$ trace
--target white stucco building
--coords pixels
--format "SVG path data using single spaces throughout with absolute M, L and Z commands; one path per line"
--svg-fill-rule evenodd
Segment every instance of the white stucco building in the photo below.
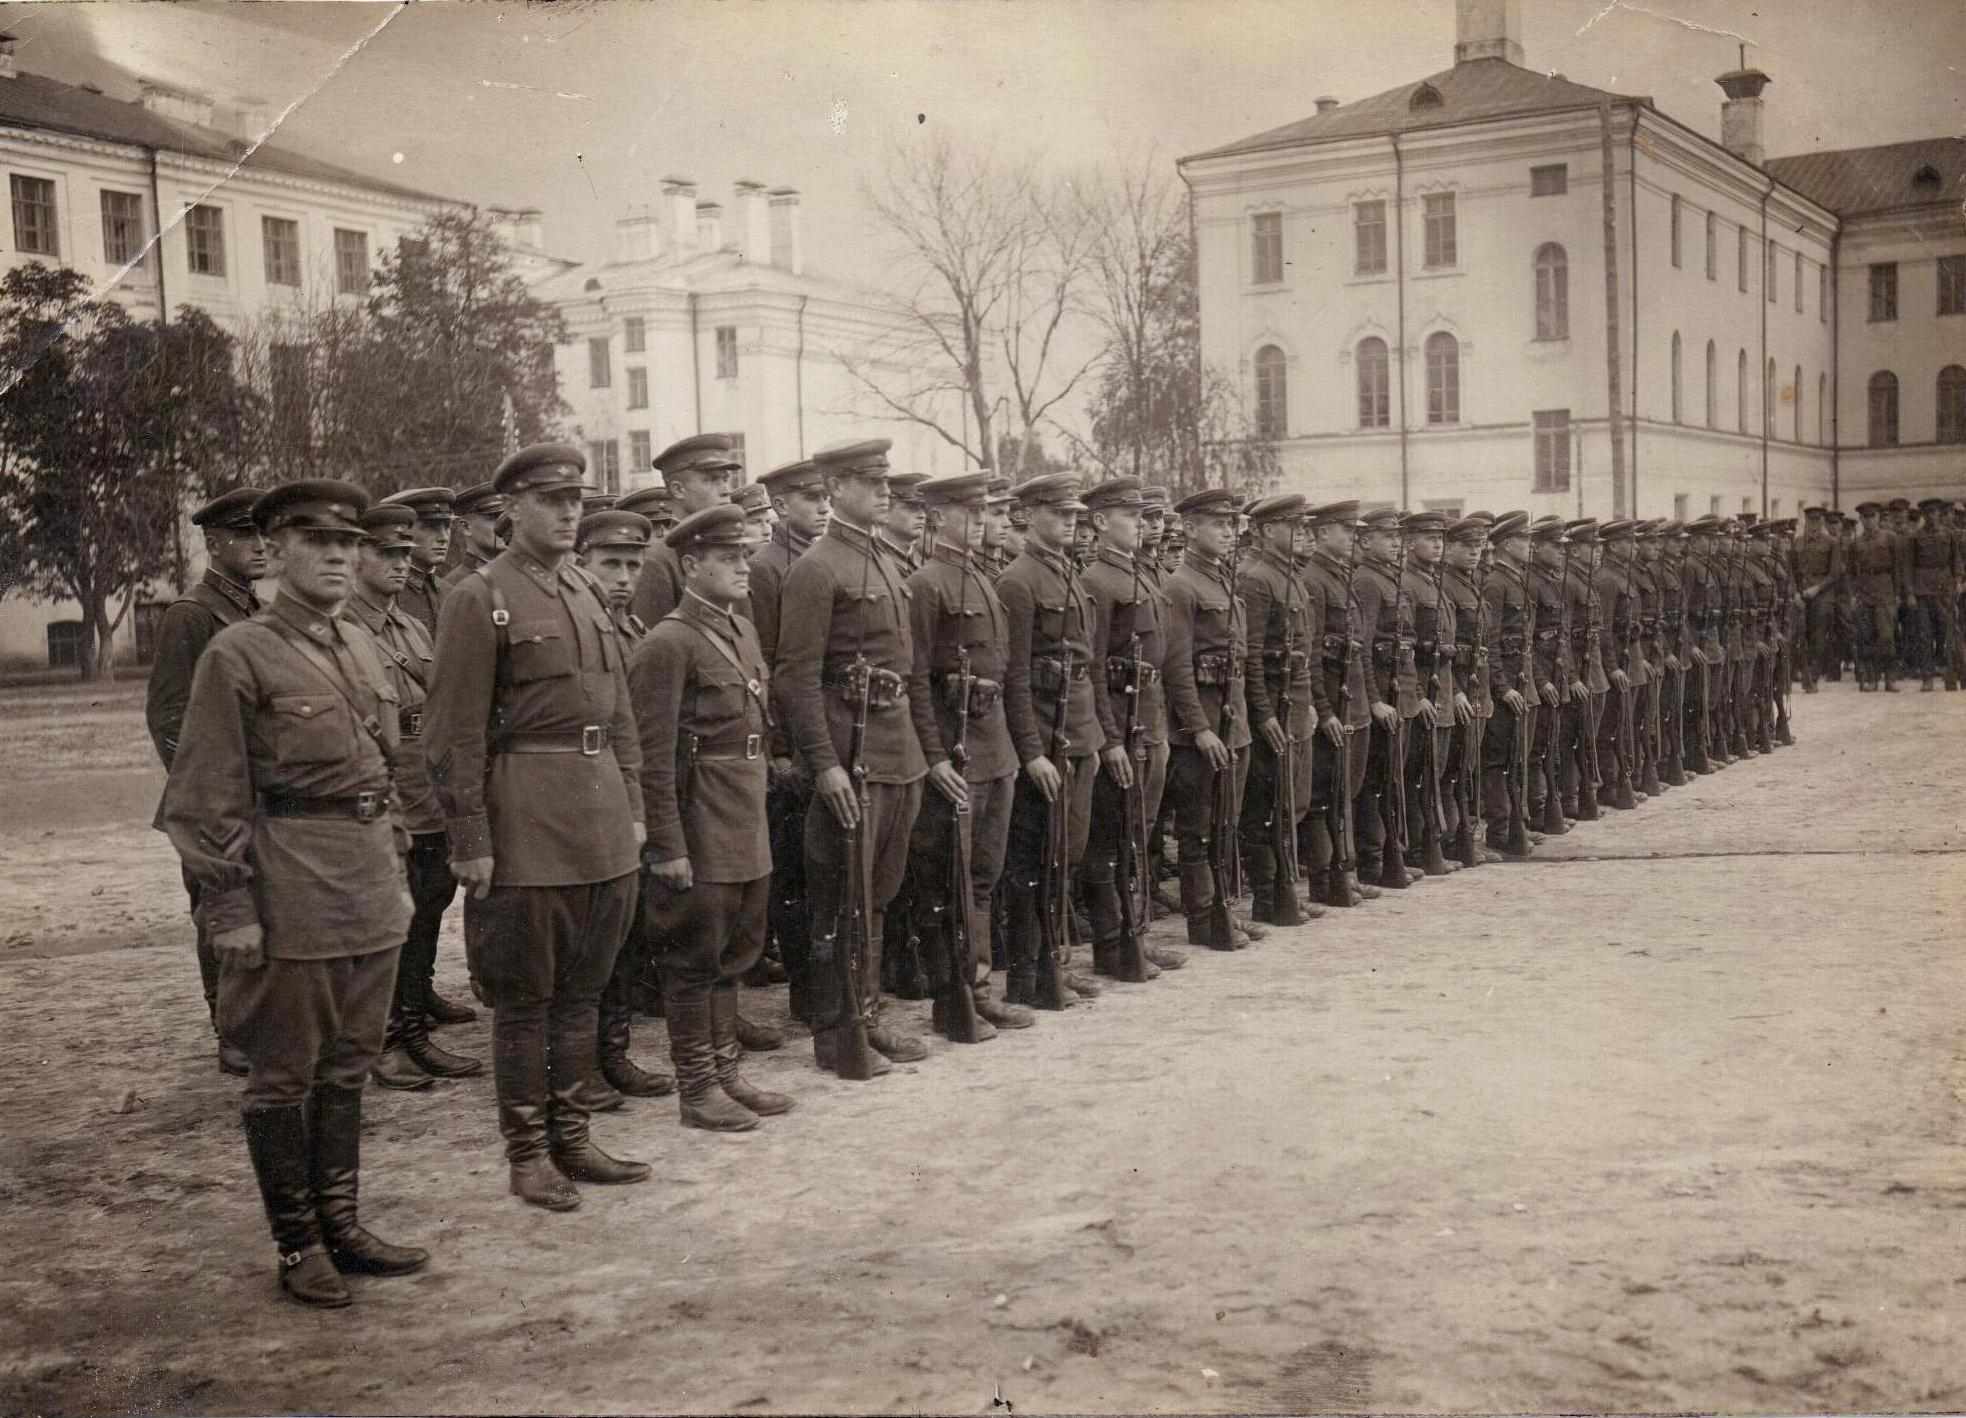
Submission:
M 1960 208 L 1966 144 L 1915 145 L 1937 170 L 1930 204 L 1856 212 L 1843 190 L 1863 161 L 1850 153 L 1767 162 L 1761 146 L 1762 73 L 1746 67 L 1723 76 L 1722 143 L 1661 113 L 1646 97 L 1602 91 L 1522 67 L 1516 0 L 1459 0 L 1454 67 L 1350 105 L 1322 99 L 1304 120 L 1181 160 L 1197 223 L 1203 358 L 1237 378 L 1262 427 L 1277 439 L 1286 488 L 1419 508 L 1525 507 L 1570 515 L 1696 516 L 1711 510 L 1783 516 L 1814 500 L 1853 502 L 1850 489 L 1962 487 L 1961 460 L 1911 449 L 1911 427 L 1936 442 L 1931 405 L 1941 366 L 1964 357 L 1966 321 L 1935 316 L 1943 252 L 1966 252 Z M 1900 452 L 1868 451 L 1863 386 L 1873 370 L 1897 367 L 1901 383 Z M 1899 259 L 1904 302 L 1919 303 L 1917 354 L 1905 342 L 1913 322 L 1864 322 L 1866 263 Z M 1615 376 L 1623 427 L 1624 485 L 1614 486 L 1610 413 Z

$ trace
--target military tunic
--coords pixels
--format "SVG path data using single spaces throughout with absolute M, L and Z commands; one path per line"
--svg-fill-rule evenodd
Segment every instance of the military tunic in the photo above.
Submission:
M 412 562 L 404 587 L 397 597 L 398 609 L 420 622 L 427 632 L 434 635 L 440 614 L 445 591 L 437 572 Z
M 1312 805 L 1313 771 L 1310 738 L 1321 717 L 1322 675 L 1312 673 L 1313 654 L 1318 653 L 1320 671 L 1322 626 L 1314 618 L 1314 606 L 1302 587 L 1295 562 L 1265 549 L 1243 559 L 1236 582 L 1247 628 L 1248 669 L 1244 681 L 1246 712 L 1251 731 L 1251 763 L 1238 826 L 1253 888 L 1267 892 L 1278 871 L 1272 835 L 1282 792 L 1279 759 L 1261 728 L 1275 719 L 1293 742 L 1290 821 L 1282 828 L 1293 835 Z
M 677 606 L 682 598 L 684 582 L 680 558 L 677 552 L 659 541 L 649 547 L 640 576 L 630 599 L 629 608 L 646 625 L 653 625 Z

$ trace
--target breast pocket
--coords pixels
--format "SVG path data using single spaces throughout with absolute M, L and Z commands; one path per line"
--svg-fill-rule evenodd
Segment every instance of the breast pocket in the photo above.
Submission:
M 272 696 L 262 728 L 273 758 L 281 764 L 313 764 L 335 762 L 349 756 L 352 747 L 348 709 L 335 694 L 288 694 Z
M 569 643 L 563 626 L 556 621 L 526 623 L 514 622 L 509 631 L 509 662 L 511 683 L 521 684 L 572 675 L 576 668 L 573 646 Z
M 750 696 L 744 679 L 728 665 L 703 665 L 698 668 L 690 706 L 692 731 L 705 740 L 725 740 L 757 730 L 762 726 L 752 723 L 749 712 Z
M 619 632 L 611 620 L 597 615 L 592 622 L 599 647 L 599 666 L 610 673 L 623 661 L 623 655 Z

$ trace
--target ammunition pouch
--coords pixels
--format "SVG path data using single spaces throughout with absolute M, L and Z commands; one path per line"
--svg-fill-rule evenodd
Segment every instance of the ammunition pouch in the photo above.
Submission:
M 1265 675 L 1271 677 L 1297 677 L 1308 671 L 1309 658 L 1306 652 L 1294 649 L 1286 652 L 1281 650 L 1263 652 L 1262 659 Z
M 1195 679 L 1198 686 L 1214 686 L 1229 685 L 1240 679 L 1242 668 L 1240 658 L 1231 651 L 1202 653 L 1194 658 Z
M 1067 684 L 1065 660 L 1048 656 L 1038 656 L 1033 658 L 1031 669 L 1031 682 L 1034 692 L 1056 695 L 1065 690 Z M 1070 666 L 1070 681 L 1075 683 L 1084 680 L 1087 675 L 1087 668 L 1083 660 L 1074 658 Z
M 1106 659 L 1107 688 L 1110 694 L 1125 694 L 1133 687 L 1136 671 L 1140 687 L 1154 684 L 1159 678 L 1159 668 L 1144 660 L 1136 662 L 1129 657 L 1113 656 Z
M 869 666 L 857 671 L 851 669 L 822 675 L 822 686 L 854 702 L 864 693 L 870 710 L 892 708 L 904 702 L 906 697 L 906 680 L 898 673 Z

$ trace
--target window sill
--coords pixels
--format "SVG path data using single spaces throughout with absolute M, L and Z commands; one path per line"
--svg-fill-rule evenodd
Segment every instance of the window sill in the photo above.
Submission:
M 1394 278 L 1390 272 L 1384 270 L 1375 272 L 1355 272 L 1347 278 L 1346 285 L 1366 285 L 1391 284 Z
M 1279 281 L 1277 282 L 1252 282 L 1246 283 L 1244 289 L 1246 294 L 1262 294 L 1283 292 L 1291 289 L 1288 282 Z
M 1458 265 L 1437 267 L 1424 267 L 1414 275 L 1414 279 L 1419 280 L 1460 277 L 1466 274 L 1465 269 Z
M 1560 335 L 1550 336 L 1535 336 L 1529 341 L 1533 345 L 1556 346 L 1569 344 L 1572 338 L 1568 333 Z

